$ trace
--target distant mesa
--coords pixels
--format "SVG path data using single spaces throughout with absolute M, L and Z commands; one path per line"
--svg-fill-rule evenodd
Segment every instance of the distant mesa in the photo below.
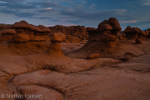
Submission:
M 49 27 L 49 28 L 51 31 L 51 33 L 54 33 L 59 31 L 66 35 L 67 36 L 65 40 L 62 42 L 68 42 L 77 43 L 82 42 L 86 39 L 88 38 L 88 33 L 85 27 L 83 26 L 68 26 L 70 27 L 61 25 L 57 25 L 53 27 Z

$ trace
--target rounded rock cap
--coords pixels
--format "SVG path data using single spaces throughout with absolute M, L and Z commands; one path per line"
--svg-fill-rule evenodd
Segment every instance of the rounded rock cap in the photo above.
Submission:
M 109 31 L 113 29 L 109 24 L 103 24 L 99 29 L 99 31 Z
M 58 33 L 54 33 L 52 36 L 51 42 L 59 42 L 63 41 L 66 37 L 67 36 L 60 32 L 56 32 Z
M 26 29 L 39 32 L 42 30 L 40 28 L 34 25 L 30 24 L 23 20 L 24 21 L 17 22 L 13 24 L 13 28 L 18 29 Z
M 117 31 L 121 31 L 122 28 L 121 28 L 119 23 L 117 19 L 112 17 L 110 18 L 109 18 L 107 23 L 113 28 L 113 30 Z

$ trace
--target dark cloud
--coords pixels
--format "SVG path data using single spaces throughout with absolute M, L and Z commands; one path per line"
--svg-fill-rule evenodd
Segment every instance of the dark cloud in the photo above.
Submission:
M 14 15 L 18 17 L 27 18 L 35 18 L 33 17 L 38 14 L 35 13 L 27 12 L 22 12 L 17 10 L 9 9 L 1 9 L 0 12 L 6 14 L 10 14 Z
M 59 12 L 63 15 L 66 15 L 79 18 L 90 20 L 96 20 L 103 19 L 111 17 L 125 17 L 124 11 L 125 12 L 127 11 L 124 9 L 116 9 L 118 10 L 113 10 L 99 11 L 95 11 L 81 10 L 76 10 L 72 11 L 66 10 L 62 10 Z
M 0 0 L 0 1 L 7 2 L 22 2 L 26 0 Z
M 8 2 L 10 3 L 6 2 L 8 3 L 0 3 L 1 8 L 2 7 L 6 7 L 6 9 L 32 9 L 36 8 L 36 6 L 31 4 L 25 4 L 18 2 Z
M 39 17 L 41 18 L 37 18 L 39 19 L 52 21 L 56 22 L 57 21 L 62 21 L 60 19 L 56 19 L 49 17 Z

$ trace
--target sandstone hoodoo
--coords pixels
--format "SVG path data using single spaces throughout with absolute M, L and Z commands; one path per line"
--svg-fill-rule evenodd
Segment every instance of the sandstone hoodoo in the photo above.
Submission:
M 67 36 L 60 32 L 56 33 L 55 33 L 52 35 L 51 42 L 50 46 L 46 52 L 48 55 L 55 56 L 55 57 L 60 56 L 64 56 L 61 50 L 61 47 L 60 42 L 62 42 L 66 37 Z
M 139 36 L 139 38 L 146 39 L 148 35 L 143 31 L 140 29 L 136 27 L 126 26 L 128 27 L 124 30 L 125 36 L 128 40 L 136 40 Z
M 98 53 L 102 56 L 100 57 L 112 57 L 113 55 L 114 54 L 118 52 L 118 41 L 117 43 L 118 37 L 118 33 L 121 29 L 120 25 L 117 19 L 115 18 L 110 18 L 107 20 L 105 20 L 99 24 L 97 29 L 93 28 L 87 28 L 87 30 L 89 34 L 88 42 L 80 49 L 76 51 L 72 52 L 66 55 L 70 56 L 68 57 L 83 58 L 87 58 L 87 57 L 89 54 Z

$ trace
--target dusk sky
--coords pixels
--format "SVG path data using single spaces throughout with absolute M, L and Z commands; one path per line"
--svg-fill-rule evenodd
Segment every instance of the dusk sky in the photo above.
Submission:
M 75 25 L 79 25 L 87 27 L 93 27 L 97 28 L 97 25 L 101 22 L 106 19 L 109 19 L 110 17 L 114 17 L 118 19 L 123 30 L 127 26 L 138 27 L 142 29 L 145 29 L 150 28 L 150 0 L 0 0 L 0 23 L 12 24 L 19 21 L 24 20 L 31 24 L 38 25 L 42 24 L 43 25 L 47 26 L 62 25 L 66 26 Z

